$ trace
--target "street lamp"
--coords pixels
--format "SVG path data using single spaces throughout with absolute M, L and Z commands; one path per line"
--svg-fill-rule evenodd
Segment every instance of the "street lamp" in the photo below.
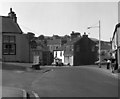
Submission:
M 86 28 L 88 29 L 95 28 L 99 28 L 99 60 L 100 64 L 99 62 L 99 68 L 101 68 L 101 55 L 100 57 L 101 49 L 101 28 L 100 19 L 99 22 L 99 26 L 93 26 Z

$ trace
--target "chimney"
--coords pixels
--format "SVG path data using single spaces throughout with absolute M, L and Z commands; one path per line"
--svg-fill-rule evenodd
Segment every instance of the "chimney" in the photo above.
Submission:
M 10 8 L 10 13 L 9 11 L 8 15 L 16 24 L 17 22 L 17 18 L 15 12 L 12 11 L 12 8 Z
M 77 38 L 82 36 L 80 34 L 79 32 L 76 32 L 72 31 L 71 35 L 71 39 Z
M 83 37 L 87 37 L 88 39 L 88 36 L 85 31 Z

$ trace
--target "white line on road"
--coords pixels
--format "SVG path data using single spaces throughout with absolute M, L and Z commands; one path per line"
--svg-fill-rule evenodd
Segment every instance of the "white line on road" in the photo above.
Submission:
M 33 91 L 32 92 L 36 99 L 40 99 L 39 95 L 37 93 Z
M 23 98 L 26 99 L 27 97 L 27 92 L 25 90 L 21 89 L 23 92 Z

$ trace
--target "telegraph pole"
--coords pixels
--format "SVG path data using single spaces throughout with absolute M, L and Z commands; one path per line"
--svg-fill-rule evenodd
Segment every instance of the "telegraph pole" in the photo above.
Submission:
M 99 19 L 99 26 L 95 26 L 89 27 L 86 29 L 95 28 L 99 28 L 99 51 L 98 49 L 99 57 L 99 68 L 101 68 L 101 23 Z
M 99 68 L 101 68 L 101 24 L 99 19 L 99 59 L 100 63 L 99 64 Z

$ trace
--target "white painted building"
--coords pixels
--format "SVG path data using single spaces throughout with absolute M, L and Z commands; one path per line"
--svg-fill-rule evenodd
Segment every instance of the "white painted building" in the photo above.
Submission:
M 54 63 L 56 63 L 57 59 L 59 59 L 63 62 L 61 63 L 64 63 L 64 52 L 65 51 L 61 50 L 57 49 L 59 50 L 54 50 Z
M 65 60 L 64 63 L 66 65 L 70 64 L 68 65 L 73 66 L 73 55 L 70 56 L 65 56 L 64 59 Z

